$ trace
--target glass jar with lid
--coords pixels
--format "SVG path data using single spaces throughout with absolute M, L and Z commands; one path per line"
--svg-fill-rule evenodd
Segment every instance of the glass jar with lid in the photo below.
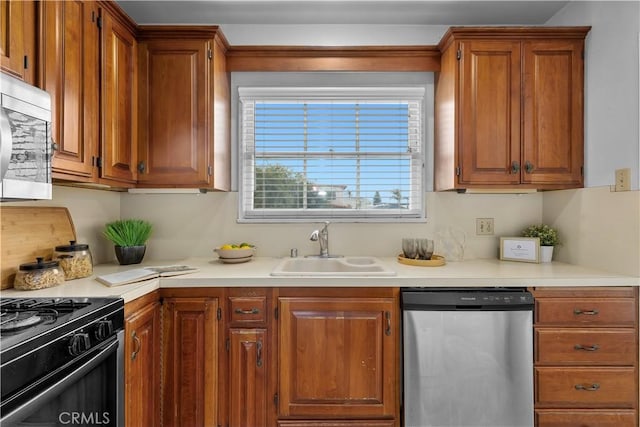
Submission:
M 36 262 L 21 264 L 14 280 L 14 288 L 18 290 L 34 290 L 47 288 L 61 284 L 65 281 L 65 276 L 63 271 L 60 267 L 58 261 L 45 261 L 42 257 L 37 257 Z
M 66 245 L 56 246 L 54 252 L 53 259 L 58 261 L 64 272 L 66 280 L 81 278 L 91 276 L 93 272 L 92 256 L 88 244 L 79 244 L 72 240 Z

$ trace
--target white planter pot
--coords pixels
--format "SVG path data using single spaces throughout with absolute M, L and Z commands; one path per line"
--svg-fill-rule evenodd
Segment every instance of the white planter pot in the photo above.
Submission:
M 552 261 L 554 246 L 540 246 L 540 262 L 543 263 L 547 263 Z

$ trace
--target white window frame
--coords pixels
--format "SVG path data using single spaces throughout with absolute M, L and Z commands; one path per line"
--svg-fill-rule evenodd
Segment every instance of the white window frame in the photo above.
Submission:
M 238 87 L 239 103 L 238 115 L 239 127 L 239 143 L 238 222 L 306 222 L 318 220 L 331 220 L 335 222 L 421 222 L 425 220 L 424 194 L 425 190 L 424 168 L 425 160 L 425 141 L 424 132 L 425 110 L 425 88 L 420 86 L 399 87 Z M 338 101 L 387 102 L 396 101 L 409 102 L 417 111 L 412 116 L 411 132 L 408 150 L 411 158 L 410 181 L 412 183 L 409 209 L 253 209 L 253 201 L 255 162 L 253 115 L 255 103 L 262 101 L 289 101 L 296 102 L 301 100 L 310 101 Z

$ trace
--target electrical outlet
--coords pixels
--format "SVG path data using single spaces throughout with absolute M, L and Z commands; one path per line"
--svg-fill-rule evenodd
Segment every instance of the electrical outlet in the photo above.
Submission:
M 630 191 L 630 168 L 625 168 L 621 169 L 617 169 L 615 172 L 615 192 L 622 191 Z
M 494 218 L 476 218 L 476 235 L 494 235 Z

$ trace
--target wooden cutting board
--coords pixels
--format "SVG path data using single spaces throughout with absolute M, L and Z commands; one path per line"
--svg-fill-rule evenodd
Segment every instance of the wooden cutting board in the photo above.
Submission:
M 76 240 L 76 232 L 70 215 L 66 207 L 37 207 L 5 206 L 0 208 L 0 218 L 1 228 L 0 247 L 1 259 L 0 290 L 13 287 L 14 276 L 20 264 L 31 262 L 35 262 L 36 257 L 43 257 L 48 260 L 52 257 L 55 246 L 68 244 L 70 240 Z

